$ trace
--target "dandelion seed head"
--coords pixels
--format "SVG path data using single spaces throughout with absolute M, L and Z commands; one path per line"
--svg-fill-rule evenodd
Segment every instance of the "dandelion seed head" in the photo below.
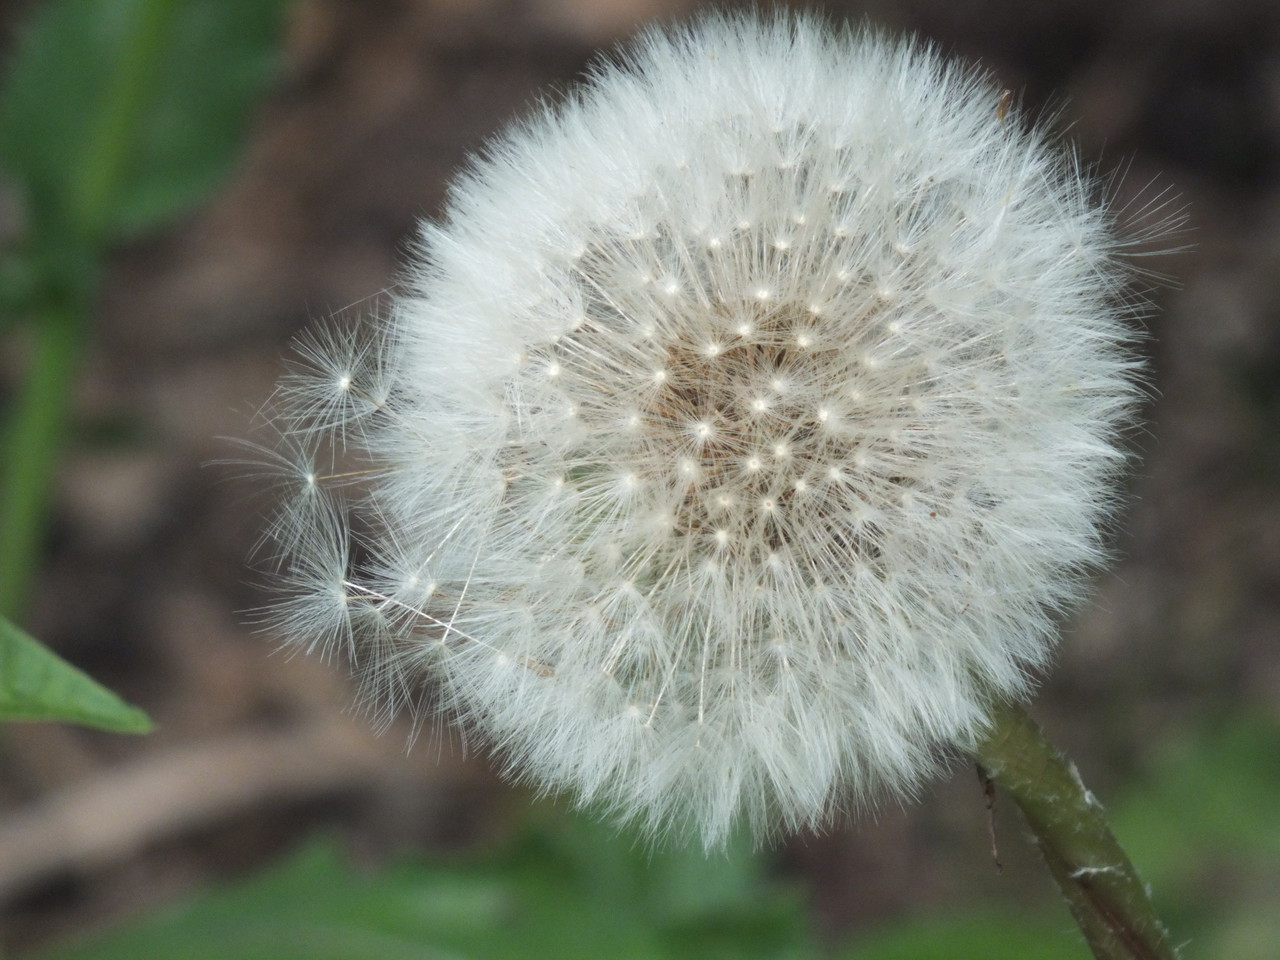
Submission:
M 939 746 L 971 743 L 995 699 L 1020 696 L 1053 649 L 1054 615 L 1080 598 L 1085 573 L 1098 562 L 1136 392 L 1121 244 L 1071 156 L 1003 112 L 1000 87 L 921 46 L 800 16 L 708 15 L 681 29 L 649 32 L 567 101 L 502 136 L 456 181 L 441 221 L 424 225 L 405 290 L 378 334 L 376 393 L 342 379 L 367 356 L 344 341 L 311 348 L 336 390 L 288 388 L 285 433 L 338 432 L 372 465 L 366 494 L 346 507 L 359 517 L 369 561 L 341 563 L 354 597 L 379 609 L 376 641 L 321 588 L 309 627 L 305 601 L 289 600 L 281 619 L 299 641 L 351 644 L 358 662 L 394 648 L 402 670 L 370 668 L 367 677 L 436 685 L 453 713 L 492 742 L 512 775 L 668 832 L 689 827 L 714 846 L 741 820 L 759 835 L 820 824 L 885 792 L 911 793 L 934 768 Z M 334 539 L 331 518 L 319 536 L 287 531 L 280 537 L 308 584 L 319 565 L 305 553 Z M 328 514 L 296 511 L 298 526 Z

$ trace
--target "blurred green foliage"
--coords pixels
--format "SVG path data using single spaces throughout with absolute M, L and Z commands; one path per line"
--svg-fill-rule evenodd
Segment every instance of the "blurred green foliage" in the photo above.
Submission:
M 70 397 L 92 323 L 96 287 L 111 245 L 170 222 L 213 192 L 237 157 L 253 108 L 275 73 L 285 0 L 55 0 L 34 5 L 19 27 L 0 90 L 0 177 L 19 202 L 21 220 L 17 242 L 0 251 L 0 330 L 26 341 L 27 374 L 0 422 L 0 616 L 20 620 L 38 570 L 49 499 L 62 447 L 71 429 Z M 122 703 L 110 704 L 105 691 L 7 623 L 0 636 L 0 718 L 71 720 L 135 732 L 149 723 Z
M 0 97 L 0 162 L 24 195 L 30 237 L 54 247 L 85 243 L 100 246 L 162 226 L 214 192 L 238 156 L 254 106 L 275 74 L 284 0 L 57 0 L 35 6 L 31 20 L 21 26 Z
M 1114 830 L 1152 886 L 1161 912 L 1170 929 L 1188 939 L 1185 956 L 1218 960 L 1271 960 L 1280 955 L 1280 731 L 1273 717 L 1231 715 L 1213 720 L 1203 729 L 1168 743 L 1147 771 L 1117 802 L 1112 821 Z
M 179 956 L 196 960 L 362 960 L 373 957 L 475 960 L 733 958 L 786 960 L 824 956 L 811 937 L 812 919 L 798 888 L 770 878 L 762 860 L 741 843 L 722 856 L 705 857 L 700 848 L 654 850 L 585 818 L 543 818 L 504 850 L 473 860 L 405 860 L 368 873 L 349 866 L 332 842 L 316 841 L 256 879 L 200 899 L 92 944 L 47 954 L 44 960 L 115 960 Z M 1274 800 L 1280 793 L 1280 728 L 1263 720 L 1238 721 L 1177 741 L 1116 806 L 1116 829 L 1154 886 L 1156 899 L 1188 956 L 1208 960 L 1273 960 L 1280 933 L 1273 892 L 1280 887 L 1280 822 Z M 1089 954 L 1062 905 L 1047 899 L 1042 912 L 1005 912 L 978 904 L 950 917 L 913 917 L 870 933 L 828 956 L 854 960 L 1082 960 Z
M 521 958 L 525 960 L 610 960 L 799 958 L 813 956 L 804 902 L 795 890 L 763 877 L 760 861 L 741 848 L 708 858 L 698 849 L 655 852 L 586 818 L 547 817 L 501 852 L 469 861 L 402 862 L 368 874 L 350 867 L 330 842 L 315 841 L 287 863 L 238 888 L 216 894 L 94 946 L 55 955 L 65 960 L 182 956 L 186 960 L 361 960 L 368 958 Z

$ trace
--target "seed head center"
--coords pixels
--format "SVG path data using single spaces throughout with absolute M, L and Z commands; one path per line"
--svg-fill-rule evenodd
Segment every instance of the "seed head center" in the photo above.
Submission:
M 704 537 L 719 549 L 749 543 L 776 549 L 787 544 L 786 519 L 808 488 L 809 479 L 829 452 L 822 436 L 822 407 L 815 399 L 814 385 L 821 380 L 823 356 L 803 308 L 719 318 L 716 340 L 709 344 L 685 335 L 674 335 L 661 344 L 664 379 L 646 395 L 641 417 L 647 428 L 639 438 L 637 456 L 671 501 L 670 537 Z

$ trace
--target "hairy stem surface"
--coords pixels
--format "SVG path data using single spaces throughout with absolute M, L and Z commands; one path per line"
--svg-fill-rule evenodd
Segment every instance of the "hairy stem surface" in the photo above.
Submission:
M 1037 724 L 1017 704 L 1006 704 L 995 709 L 992 728 L 973 752 L 981 772 L 1016 801 L 1035 837 L 1038 847 L 1097 960 L 1173 960 L 1176 956 L 1167 932 L 1155 913 L 1148 891 L 1107 824 L 1102 806 L 1083 784 L 1074 765 L 1050 744 Z

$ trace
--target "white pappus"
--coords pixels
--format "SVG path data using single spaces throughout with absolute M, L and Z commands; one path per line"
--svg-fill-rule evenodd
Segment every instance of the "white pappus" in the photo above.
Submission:
M 403 288 L 367 337 L 328 332 L 305 341 L 301 366 L 282 385 L 275 421 L 302 483 L 271 527 L 285 594 L 276 619 L 297 644 L 348 648 L 372 701 L 394 709 L 429 687 L 452 714 L 493 746 L 511 775 L 664 831 L 692 829 L 711 847 L 741 820 L 759 835 L 814 825 L 883 791 L 910 793 L 936 764 L 939 750 L 973 743 L 994 699 L 1022 696 L 1053 650 L 1056 614 L 1080 597 L 1087 572 L 1098 562 L 1137 393 L 1131 322 L 1136 310 L 1111 216 L 1068 151 L 1022 121 L 989 78 L 926 47 L 800 15 L 709 15 L 681 28 L 650 31 L 568 97 L 503 134 L 455 181 L 440 221 L 424 224 Z

